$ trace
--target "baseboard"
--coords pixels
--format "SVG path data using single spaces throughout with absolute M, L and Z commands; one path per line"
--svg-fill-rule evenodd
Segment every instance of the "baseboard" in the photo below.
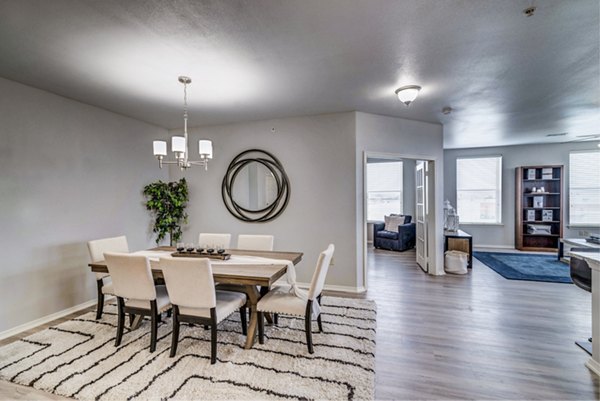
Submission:
M 363 287 L 339 286 L 337 285 L 325 285 L 323 290 L 352 293 L 357 294 L 366 292 L 366 289 Z M 309 289 L 310 285 L 309 283 L 298 283 L 298 287 L 305 289 Z
M 473 248 L 474 250 L 487 249 L 503 249 L 516 250 L 514 246 L 504 245 L 474 245 Z
M 43 317 L 23 324 L 7 330 L 0 333 L 0 340 L 8 338 L 52 321 L 95 305 L 96 305 L 98 299 L 93 299 L 80 304 L 60 311 Z M 105 297 L 105 301 L 110 299 L 113 297 Z

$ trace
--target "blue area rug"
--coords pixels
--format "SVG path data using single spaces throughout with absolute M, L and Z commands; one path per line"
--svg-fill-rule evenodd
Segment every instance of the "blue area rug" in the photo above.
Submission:
M 539 255 L 520 253 L 478 252 L 474 252 L 474 257 L 506 279 L 517 280 L 549 282 L 562 283 L 572 283 L 570 276 L 570 270 L 569 265 L 558 261 L 555 255 Z

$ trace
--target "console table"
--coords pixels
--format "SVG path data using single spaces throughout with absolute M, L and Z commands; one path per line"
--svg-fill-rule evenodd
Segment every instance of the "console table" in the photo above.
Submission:
M 570 252 L 571 256 L 580 258 L 586 261 L 592 270 L 592 357 L 587 361 L 586 366 L 597 375 L 600 375 L 600 252 Z
M 469 234 L 461 230 L 455 231 L 444 231 L 444 252 L 451 250 L 456 250 L 464 252 L 468 254 L 468 268 L 472 268 L 473 253 L 472 240 L 472 235 Z
M 564 259 L 564 249 L 565 245 L 576 248 L 595 248 L 600 250 L 600 244 L 596 244 L 591 242 L 589 242 L 584 239 L 580 238 L 561 238 L 559 242 L 558 259 L 560 261 L 567 262 L 569 261 Z

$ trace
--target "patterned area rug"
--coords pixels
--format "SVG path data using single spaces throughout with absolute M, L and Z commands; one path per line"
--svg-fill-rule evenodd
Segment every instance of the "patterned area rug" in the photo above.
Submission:
M 116 328 L 116 307 L 107 305 L 102 320 L 96 321 L 94 311 L 0 348 L 0 379 L 33 387 L 48 392 L 82 400 L 182 399 L 332 399 L 345 400 L 374 398 L 376 305 L 373 301 L 327 297 L 323 297 L 323 322 L 325 333 L 317 333 L 316 321 L 313 326 L 315 353 L 311 355 L 306 349 L 303 319 L 280 316 L 278 327 L 265 326 L 265 345 L 256 344 L 252 350 L 246 350 L 237 312 L 219 326 L 217 363 L 210 366 L 210 332 L 199 325 L 182 325 L 176 358 L 169 358 L 171 334 L 171 319 L 167 318 L 159 325 L 157 351 L 149 353 L 149 321 L 145 320 L 138 330 L 125 332 L 121 346 L 114 347 Z
M 474 257 L 493 270 L 507 279 L 516 280 L 549 282 L 564 283 L 571 283 L 569 265 L 558 261 L 556 256 L 552 255 L 538 255 L 522 253 L 480 252 L 474 252 Z

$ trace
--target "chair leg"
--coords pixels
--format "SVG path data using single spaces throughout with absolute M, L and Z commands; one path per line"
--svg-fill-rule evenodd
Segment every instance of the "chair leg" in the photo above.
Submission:
M 246 316 L 247 308 L 244 306 L 242 306 L 239 310 L 241 323 L 242 329 L 242 334 L 246 336 L 247 334 L 247 314 Z
M 104 300 L 104 294 L 102 293 L 103 281 L 104 280 L 101 279 L 97 280 L 97 299 L 98 299 L 97 303 L 97 307 L 96 320 L 102 319 L 101 318 L 103 312 Z
M 123 298 L 119 297 L 118 296 L 117 301 L 118 316 L 117 331 L 115 346 L 117 347 L 120 345 L 123 333 L 124 327 L 125 312 L 124 311 L 124 302 Z
M 273 313 L 273 323 L 276 327 L 278 324 L 278 315 L 277 313 Z
M 215 364 L 216 362 L 217 350 L 217 327 L 216 308 L 211 308 L 211 364 Z
M 257 312 L 258 326 L 259 344 L 264 344 L 264 313 L 262 312 Z
M 128 314 L 129 318 L 129 326 L 131 327 L 133 324 L 133 322 L 135 318 L 135 314 L 130 313 Z
M 307 304 L 305 315 L 305 328 L 307 345 L 309 353 L 312 354 L 314 353 L 313 345 L 312 340 L 311 321 L 312 311 L 312 300 L 309 300 Z
M 170 355 L 172 359 L 176 354 L 178 343 L 180 323 L 179 320 L 179 311 L 177 306 L 173 306 L 174 311 L 173 314 L 173 322 L 172 341 Z
M 157 308 L 156 300 L 152 301 L 151 302 L 151 337 L 150 352 L 154 352 L 156 350 L 157 336 L 158 319 L 159 319 Z
M 169 308 L 167 311 L 167 317 L 172 317 L 172 308 Z
M 321 317 L 321 316 L 320 312 L 317 318 L 317 321 L 320 334 L 321 333 L 323 333 L 323 329 Z M 321 305 L 321 296 L 320 294 L 317 298 L 319 305 Z

